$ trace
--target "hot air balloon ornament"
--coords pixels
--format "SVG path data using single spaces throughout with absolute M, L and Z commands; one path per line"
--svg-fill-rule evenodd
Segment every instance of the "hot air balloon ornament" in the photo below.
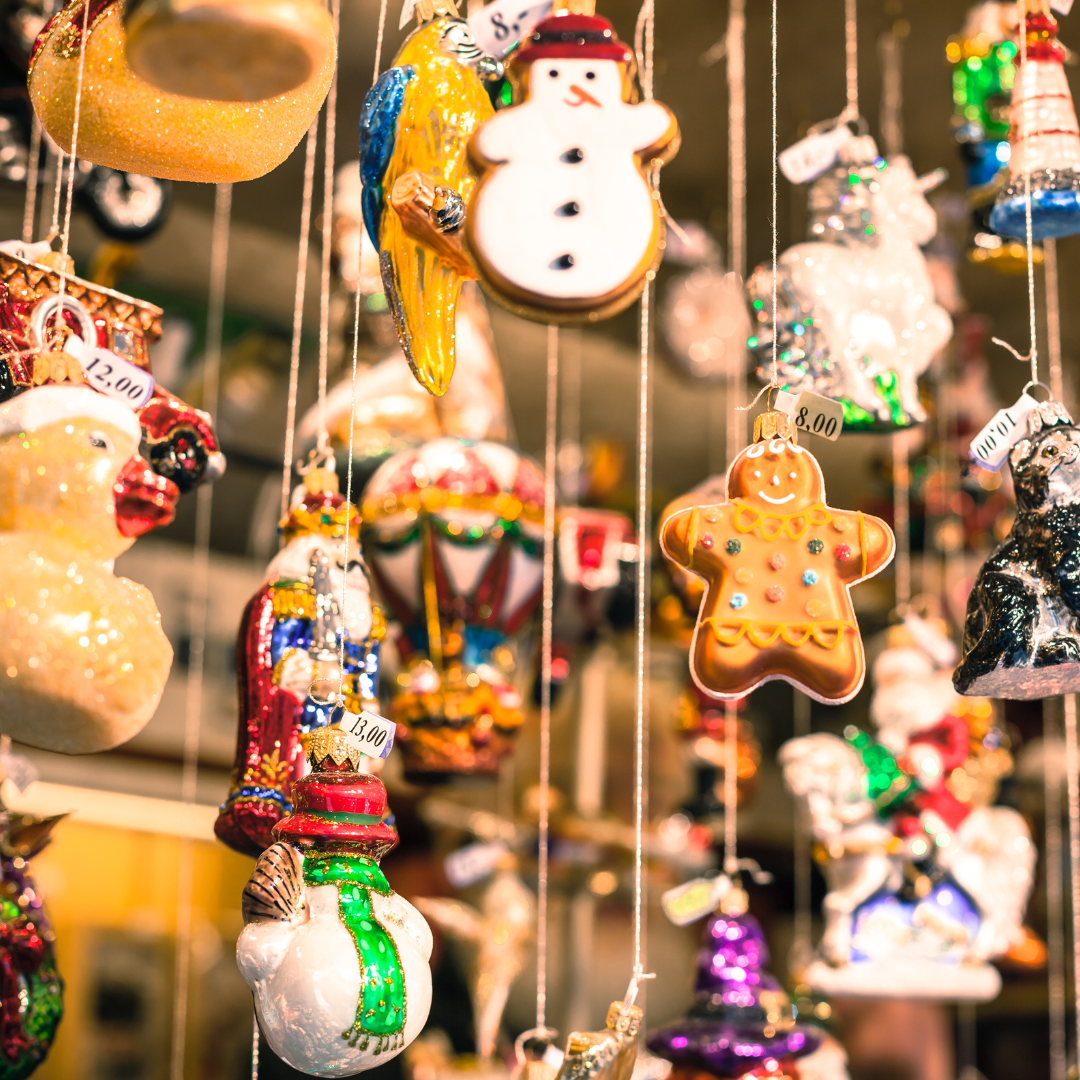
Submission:
M 1066 50 L 1057 39 L 1057 21 L 1051 13 L 1048 0 L 1017 0 L 1020 17 L 1020 32 L 1026 35 L 1026 56 L 1017 55 L 1018 66 L 1013 84 L 1010 122 L 1009 182 L 1000 192 L 990 218 L 991 227 L 1001 234 L 1023 238 L 1027 237 L 1027 199 L 1030 186 L 1032 236 L 1036 239 L 1066 236 L 1080 232 L 1080 129 L 1063 64 Z
M 502 76 L 502 65 L 478 48 L 468 24 L 459 17 L 455 0 L 416 0 L 405 5 L 402 26 L 414 7 L 419 25 L 400 48 L 392 67 L 382 74 L 365 98 L 360 119 L 360 157 L 364 224 L 379 253 L 384 287 L 403 350 L 417 379 L 432 395 L 441 396 L 448 388 L 455 364 L 455 309 L 462 282 L 477 275 L 462 245 L 461 226 L 477 178 L 467 156 L 468 139 L 494 111 L 486 86 Z
M 379 648 L 385 629 L 380 610 L 371 601 L 369 580 L 359 544 L 359 514 L 338 492 L 337 476 L 331 469 L 309 470 L 281 527 L 286 544 L 268 566 L 264 584 L 245 608 L 237 643 L 239 710 L 237 748 L 229 793 L 214 827 L 218 838 L 237 851 L 257 856 L 271 844 L 273 826 L 292 809 L 292 787 L 305 770 L 305 745 L 313 733 L 339 721 L 342 704 L 351 712 L 378 711 Z M 340 610 L 344 577 L 345 613 Z M 346 562 L 346 529 L 350 537 Z M 364 767 L 375 772 L 370 760 Z
M 395 642 L 404 666 L 388 713 L 398 724 L 398 744 L 404 752 L 406 775 L 431 778 L 452 773 L 494 775 L 501 759 L 513 751 L 513 737 L 523 721 L 521 694 L 515 683 L 515 636 L 526 628 L 540 598 L 543 563 L 543 477 L 537 466 L 511 448 L 494 442 L 440 438 L 390 457 L 364 488 L 362 545 L 380 597 L 401 626 Z
M 312 734 L 306 749 L 312 771 L 293 786 L 293 811 L 274 826 L 274 844 L 262 854 L 243 893 L 244 927 L 236 947 L 240 973 L 252 988 L 260 1030 L 276 1054 L 292 1067 L 314 1076 L 345 1076 L 370 1069 L 397 1056 L 422 1031 L 431 1005 L 431 932 L 420 912 L 391 889 L 378 863 L 398 839 L 386 820 L 386 790 L 377 777 L 359 772 L 364 755 L 354 739 L 339 728 L 324 728 Z

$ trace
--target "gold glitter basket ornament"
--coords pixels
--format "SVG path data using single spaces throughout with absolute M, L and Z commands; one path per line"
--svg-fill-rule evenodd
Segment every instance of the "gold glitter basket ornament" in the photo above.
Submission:
M 322 105 L 332 79 L 336 60 L 336 47 L 331 47 L 325 60 L 298 88 L 255 102 L 208 100 L 166 92 L 139 77 L 130 67 L 125 56 L 126 37 L 121 0 L 74 0 L 51 20 L 36 42 L 31 60 L 28 83 L 32 104 L 47 133 L 68 153 L 71 148 L 80 54 L 85 48 L 83 85 L 78 138 L 79 157 L 116 169 L 177 180 L 213 183 L 237 182 L 261 177 L 283 162 L 299 142 Z M 83 19 L 88 16 L 88 31 L 83 42 Z

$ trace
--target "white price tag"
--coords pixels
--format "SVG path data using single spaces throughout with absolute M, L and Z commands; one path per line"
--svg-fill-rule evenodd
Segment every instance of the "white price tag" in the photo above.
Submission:
M 478 45 L 485 52 L 501 60 L 519 41 L 529 34 L 542 19 L 552 10 L 552 0 L 494 0 L 482 9 L 468 18 L 468 24 Z
M 776 411 L 782 412 L 790 416 L 794 417 L 795 409 L 798 402 L 799 395 L 783 390 L 777 390 L 773 402 L 773 406 Z
M 845 124 L 827 131 L 808 135 L 779 154 L 778 165 L 784 176 L 793 184 L 802 184 L 813 180 L 835 164 L 842 148 L 853 135 Z
M 798 397 L 793 414 L 797 429 L 835 441 L 841 433 L 843 425 L 843 408 L 840 402 L 804 390 Z
M 1073 0 L 1051 0 L 1050 6 L 1054 11 L 1066 17 L 1070 12 L 1073 5 Z
M 509 850 L 505 844 L 500 841 L 487 842 L 470 844 L 451 853 L 444 859 L 444 869 L 447 879 L 454 888 L 464 888 L 492 874 Z
M 1024 438 L 1027 433 L 1027 417 L 1039 404 L 1025 391 L 1014 405 L 1006 409 L 999 410 L 991 420 L 972 441 L 970 448 L 970 456 L 977 464 L 991 471 L 998 471 L 1004 463 L 1011 448 Z
M 95 389 L 137 410 L 147 403 L 154 394 L 155 383 L 153 375 L 110 350 L 88 345 L 82 338 L 72 334 L 65 341 L 63 350 L 79 361 L 90 385 Z
M 369 757 L 386 759 L 392 748 L 396 731 L 396 723 L 375 713 L 366 710 L 358 714 L 346 712 L 339 726 L 355 739 L 363 753 Z
M 715 877 L 695 879 L 665 891 L 661 897 L 662 908 L 670 921 L 677 926 L 685 926 L 713 912 L 732 888 L 731 880 L 724 873 Z

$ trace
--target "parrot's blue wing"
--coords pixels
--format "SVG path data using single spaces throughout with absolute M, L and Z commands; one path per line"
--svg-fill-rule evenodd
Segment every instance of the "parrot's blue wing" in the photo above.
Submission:
M 397 121 L 402 108 L 407 83 L 416 76 L 415 67 L 407 66 L 389 68 L 366 94 L 360 115 L 359 134 L 363 218 L 369 236 L 374 246 L 379 248 L 379 228 L 383 203 L 383 179 L 394 149 Z

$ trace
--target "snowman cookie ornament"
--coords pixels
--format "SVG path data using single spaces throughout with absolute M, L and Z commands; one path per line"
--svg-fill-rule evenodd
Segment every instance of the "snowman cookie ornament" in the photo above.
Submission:
M 633 51 L 617 38 L 610 23 L 594 15 L 594 0 L 556 0 L 553 15 L 539 24 L 512 61 L 512 75 L 524 94 L 524 100 L 487 120 L 470 140 L 469 153 L 484 175 L 469 207 L 465 229 L 469 249 L 488 294 L 517 314 L 545 323 L 586 323 L 613 316 L 635 300 L 661 257 L 664 230 L 657 196 L 647 173 L 669 160 L 678 149 L 678 126 L 671 111 L 653 99 L 635 104 Z
M 387 792 L 377 777 L 357 772 L 363 754 L 356 740 L 338 727 L 314 731 L 307 746 L 312 772 L 292 786 L 294 813 L 278 822 L 273 831 L 277 842 L 262 854 L 243 893 L 244 928 L 237 943 L 237 966 L 252 990 L 260 1029 L 275 1053 L 292 1067 L 314 1076 L 344 1076 L 366 1071 L 395 1057 L 420 1033 L 429 1013 L 432 989 L 429 962 L 433 940 L 422 914 L 390 888 L 377 862 L 396 844 L 396 832 L 383 820 Z

